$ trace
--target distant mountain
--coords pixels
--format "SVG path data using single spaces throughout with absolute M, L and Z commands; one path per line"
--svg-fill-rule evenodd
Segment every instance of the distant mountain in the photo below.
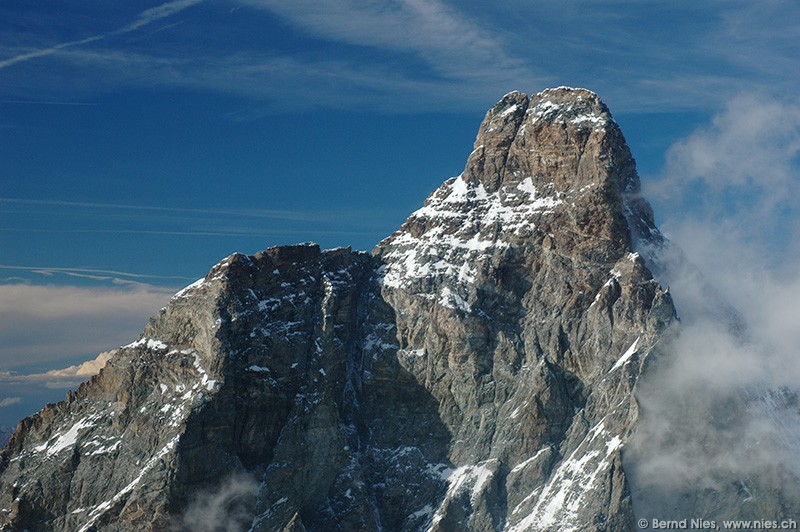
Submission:
M 24 420 L 0 456 L 0 522 L 5 530 L 283 530 L 636 530 L 630 485 L 621 455 L 640 415 L 634 393 L 650 358 L 663 356 L 677 319 L 671 296 L 656 282 L 637 247 L 656 249 L 664 245 L 648 204 L 641 198 L 634 160 L 606 106 L 591 91 L 561 87 L 530 96 L 512 91 L 487 112 L 463 173 L 441 185 L 399 229 L 367 254 L 344 248 L 324 251 L 312 244 L 272 248 L 252 256 L 233 254 L 212 268 L 207 276 L 181 291 L 149 323 L 140 339 L 117 350 L 104 369 L 66 400 Z

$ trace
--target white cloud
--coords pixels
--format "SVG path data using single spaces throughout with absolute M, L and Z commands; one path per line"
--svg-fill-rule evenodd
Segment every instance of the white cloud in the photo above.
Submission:
M 22 399 L 21 397 L 10 397 L 6 398 L 0 399 L 0 408 L 7 407 L 14 404 L 20 403 Z
M 64 398 L 64 389 L 75 389 L 92 375 L 98 372 L 114 353 L 114 348 L 128 343 L 139 336 L 148 318 L 167 302 L 175 290 L 138 283 L 129 283 L 114 287 L 90 287 L 20 284 L 0 284 L 0 389 L 19 397 L 20 401 L 6 402 L 0 416 L 0 425 L 14 425 L 21 417 L 31 414 L 47 402 L 53 402 Z M 60 369 L 31 372 L 31 367 Z M 86 362 L 75 363 L 78 359 Z
M 214 488 L 195 492 L 184 513 L 173 522 L 173 528 L 205 532 L 217 531 L 232 532 L 246 529 L 251 523 L 259 485 L 251 476 L 243 472 L 239 472 L 229 476 L 222 481 Z
M 96 374 L 104 367 L 106 363 L 115 353 L 114 351 L 102 352 L 94 359 L 62 369 L 48 371 L 42 374 L 29 375 L 28 377 L 41 379 L 54 378 L 73 378 L 78 377 L 85 378 Z
M 35 388 L 61 389 L 75 389 L 83 382 L 100 371 L 116 351 L 107 351 L 99 354 L 96 358 L 61 369 L 50 370 L 42 373 L 20 374 L 9 372 L 0 372 L 0 383 L 11 384 L 24 384 L 28 389 L 28 393 L 33 392 Z M 20 401 L 14 401 L 4 405 L 0 402 L 0 406 L 7 406 Z
M 795 228 L 800 217 L 795 198 L 800 197 L 800 101 L 775 99 L 762 94 L 744 93 L 730 99 L 726 106 L 707 124 L 673 145 L 668 152 L 661 179 L 644 183 L 644 195 L 660 201 L 656 205 L 658 214 L 664 218 L 663 229 L 674 241 L 679 243 L 700 266 L 715 271 L 726 266 L 730 253 L 709 253 L 709 246 L 716 242 L 750 255 L 770 255 L 766 265 L 772 270 L 790 264 L 791 254 L 800 250 Z
M 729 101 L 722 112 L 715 116 L 710 126 L 701 128 L 685 139 L 675 144 L 667 154 L 667 172 L 673 191 L 677 192 L 683 184 L 697 180 L 704 182 L 716 192 L 729 187 L 750 187 L 754 189 L 763 189 L 770 197 L 772 204 L 798 188 L 796 158 L 800 150 L 800 102 L 783 102 L 754 94 L 741 94 Z

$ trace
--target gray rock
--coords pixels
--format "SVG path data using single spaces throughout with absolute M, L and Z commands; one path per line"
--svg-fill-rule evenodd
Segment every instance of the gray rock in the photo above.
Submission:
M 205 278 L 179 292 L 149 324 L 140 340 L 119 349 L 104 369 L 65 401 L 23 421 L 0 455 L 0 522 L 4 530 L 136 530 L 248 528 L 255 530 L 634 530 L 631 493 L 621 454 L 639 415 L 634 392 L 650 357 L 657 356 L 676 319 L 671 298 L 655 280 L 635 246 L 661 240 L 648 204 L 640 198 L 634 161 L 616 123 L 596 94 L 580 89 L 557 88 L 531 96 L 510 92 L 486 114 L 464 172 L 440 186 L 398 231 L 380 243 L 371 255 L 344 249 L 324 251 L 311 244 L 274 248 L 252 256 L 233 254 L 214 267 Z

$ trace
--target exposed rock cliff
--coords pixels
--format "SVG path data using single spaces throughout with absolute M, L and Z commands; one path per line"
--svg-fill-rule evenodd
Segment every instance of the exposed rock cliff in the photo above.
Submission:
M 634 248 L 636 242 L 660 240 L 649 206 L 640 198 L 635 164 L 616 123 L 598 97 L 587 90 L 558 88 L 531 96 L 510 92 L 486 114 L 463 174 L 444 183 L 400 228 L 369 255 L 344 249 L 321 251 L 313 244 L 276 248 L 251 256 L 235 254 L 222 261 L 203 279 L 179 292 L 147 327 L 141 339 L 118 350 L 105 369 L 65 401 L 23 421 L 3 451 L 0 464 L 0 521 L 7 530 L 153 530 L 189 528 L 193 512 L 205 512 L 203 523 L 213 528 L 215 513 L 252 530 L 628 530 L 636 528 L 621 453 L 639 414 L 633 392 L 646 363 L 676 317 L 673 305 Z

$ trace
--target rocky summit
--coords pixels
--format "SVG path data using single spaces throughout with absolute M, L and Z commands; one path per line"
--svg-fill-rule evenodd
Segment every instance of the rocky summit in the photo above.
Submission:
M 637 246 L 662 242 L 648 204 L 640 198 L 634 159 L 607 107 L 591 91 L 561 87 L 532 96 L 512 91 L 487 112 L 463 173 L 444 182 L 404 224 L 369 254 L 345 248 L 323 251 L 313 244 L 272 248 L 252 256 L 235 253 L 214 266 L 207 276 L 179 292 L 149 323 L 140 339 L 118 349 L 103 370 L 62 401 L 21 422 L 0 456 L 0 530 L 100 530 L 417 531 L 635 530 L 636 526 L 622 453 L 639 416 L 634 393 L 649 359 L 655 356 L 676 315 L 670 295 L 655 281 Z

